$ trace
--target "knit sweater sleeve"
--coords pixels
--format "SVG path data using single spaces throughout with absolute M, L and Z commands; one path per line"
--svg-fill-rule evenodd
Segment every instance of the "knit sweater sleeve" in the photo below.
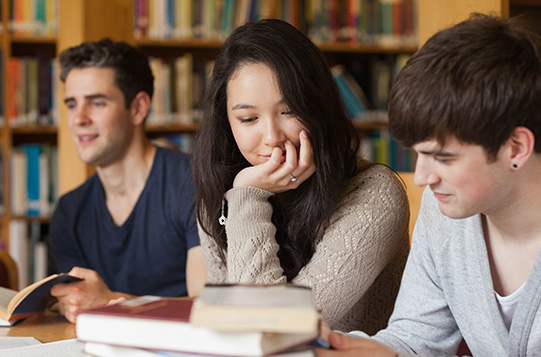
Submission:
M 255 187 L 246 186 L 229 190 L 225 196 L 228 203 L 226 226 L 227 246 L 226 263 L 220 257 L 220 249 L 214 239 L 207 234 L 199 227 L 200 242 L 203 248 L 207 270 L 207 275 L 209 283 L 250 283 L 273 284 L 283 283 L 287 281 L 277 255 L 279 247 L 275 239 L 275 228 L 271 221 L 273 211 L 272 206 L 268 200 L 274 193 Z
M 237 283 L 279 284 L 287 281 L 277 255 L 279 248 L 275 238 L 276 228 L 271 220 L 273 211 L 272 206 L 268 199 L 274 194 L 268 191 L 254 187 L 240 187 L 229 190 L 226 194 L 228 205 L 228 216 L 226 226 L 226 232 L 228 245 L 227 258 L 227 281 Z

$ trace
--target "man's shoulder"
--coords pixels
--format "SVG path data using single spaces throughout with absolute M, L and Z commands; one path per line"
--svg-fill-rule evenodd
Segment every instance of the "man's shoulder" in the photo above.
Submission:
M 162 165 L 166 168 L 169 168 L 173 170 L 189 170 L 191 165 L 191 156 L 188 154 L 179 151 L 161 147 L 157 147 L 156 156 L 155 160 L 157 164 Z
M 94 195 L 96 190 L 101 189 L 101 184 L 97 175 L 98 174 L 94 174 L 94 175 L 87 179 L 83 184 L 61 196 L 59 200 L 59 204 L 64 204 L 68 203 L 71 204 L 79 202 L 86 199 L 90 195 Z
M 163 157 L 164 160 L 179 160 L 182 162 L 189 162 L 191 157 L 190 155 L 180 151 L 162 147 L 157 147 L 156 153 L 157 157 Z

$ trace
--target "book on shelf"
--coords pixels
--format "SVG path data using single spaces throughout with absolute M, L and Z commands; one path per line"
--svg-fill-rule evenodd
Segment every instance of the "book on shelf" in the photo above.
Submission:
M 58 195 L 58 176 L 57 163 L 58 153 L 57 148 L 46 144 L 27 144 L 14 148 L 11 153 L 10 174 L 11 208 L 12 215 L 17 216 L 48 216 L 51 212 Z
M 59 283 L 66 283 L 79 280 L 79 278 L 65 274 L 54 274 L 42 280 L 28 286 L 18 292 L 4 287 L 0 287 L 0 325 L 7 326 L 11 325 L 17 321 L 37 314 L 43 313 L 56 299 L 50 295 L 51 287 Z
M 19 147 L 14 147 L 11 151 L 9 158 L 10 162 L 9 180 L 10 184 L 10 202 L 11 214 L 14 216 L 21 216 L 26 215 L 27 211 L 27 192 L 26 194 L 27 186 L 26 182 L 27 172 L 27 161 L 25 151 Z
M 415 151 L 410 148 L 405 148 L 398 144 L 387 129 L 373 130 L 370 135 L 362 138 L 361 145 L 361 156 L 373 162 L 376 162 L 388 165 L 396 171 L 403 172 L 410 172 L 414 170 L 416 156 Z
M 345 68 L 343 65 L 336 65 L 331 68 L 332 73 L 344 102 L 348 114 L 352 120 L 360 120 L 367 115 L 370 105 L 363 90 L 357 82 Z
M 19 284 L 18 289 L 22 289 L 31 284 L 47 277 L 54 271 L 51 256 L 49 252 L 47 243 L 49 235 L 49 225 L 34 221 L 29 222 L 24 219 L 19 219 L 15 218 L 10 220 L 9 225 L 9 253 L 15 262 L 18 268 L 18 278 Z
M 191 53 L 187 53 L 179 57 L 166 59 L 154 57 L 150 58 L 150 66 L 155 78 L 155 88 L 150 111 L 149 116 L 146 122 L 148 126 L 157 125 L 181 123 L 188 124 L 198 120 L 197 109 L 200 105 L 201 99 L 204 93 L 210 72 L 212 71 L 213 61 L 204 61 L 200 59 L 195 59 Z
M 15 262 L 18 268 L 18 274 L 19 290 L 30 284 L 29 283 L 29 254 L 28 225 L 25 221 L 17 219 L 11 219 L 9 222 L 9 253 Z
M 312 293 L 310 288 L 290 284 L 272 285 L 247 285 L 241 284 L 227 285 L 215 285 L 207 284 L 195 301 L 191 312 L 190 321 L 194 326 L 204 327 L 224 331 L 262 331 L 269 332 L 307 334 L 317 331 L 320 316 L 314 305 Z
M 55 101 L 58 96 L 58 89 L 55 78 L 55 60 L 43 57 L 32 57 L 27 56 L 23 57 L 11 57 L 8 64 L 10 73 L 8 87 L 12 97 L 8 107 L 8 120 L 11 126 L 34 125 L 52 125 L 57 122 L 55 116 L 54 110 L 56 105 Z
M 10 25 L 11 31 L 15 34 L 20 35 L 43 36 L 56 34 L 57 30 L 57 11 L 58 4 L 57 0 L 12 0 L 11 3 L 12 8 L 10 20 Z
M 194 326 L 189 320 L 193 301 L 188 299 L 166 298 L 151 296 L 145 296 L 129 300 L 117 304 L 83 311 L 77 316 L 76 327 L 78 339 L 87 343 L 95 343 L 115 346 L 190 353 L 236 356 L 260 356 L 279 352 L 295 346 L 302 345 L 316 338 L 318 334 L 318 328 L 309 333 L 296 334 L 286 333 L 272 333 L 253 330 L 244 332 L 231 332 L 221 331 L 210 328 Z

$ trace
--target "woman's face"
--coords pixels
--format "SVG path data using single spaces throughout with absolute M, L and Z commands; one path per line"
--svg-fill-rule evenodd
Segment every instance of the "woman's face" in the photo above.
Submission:
M 285 144 L 288 140 L 295 146 L 297 154 L 299 150 L 299 133 L 304 129 L 285 103 L 283 96 L 278 86 L 277 79 L 272 70 L 263 63 L 249 63 L 238 68 L 229 81 L 227 87 L 227 115 L 236 142 L 242 154 L 247 161 L 254 166 L 265 163 L 270 157 L 273 148 L 277 147 L 282 150 L 282 162 L 284 162 L 286 153 Z

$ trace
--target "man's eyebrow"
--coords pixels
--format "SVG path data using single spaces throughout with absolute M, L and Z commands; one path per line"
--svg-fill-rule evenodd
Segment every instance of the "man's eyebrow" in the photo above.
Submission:
M 457 155 L 455 153 L 439 150 L 435 149 L 437 150 L 419 150 L 419 153 L 426 155 L 433 155 L 441 157 L 452 157 Z
M 104 98 L 109 98 L 104 94 L 98 93 L 96 94 L 86 95 L 85 98 L 87 100 L 99 99 Z M 64 99 L 64 103 L 67 103 L 75 100 L 75 98 L 73 97 L 68 97 Z

